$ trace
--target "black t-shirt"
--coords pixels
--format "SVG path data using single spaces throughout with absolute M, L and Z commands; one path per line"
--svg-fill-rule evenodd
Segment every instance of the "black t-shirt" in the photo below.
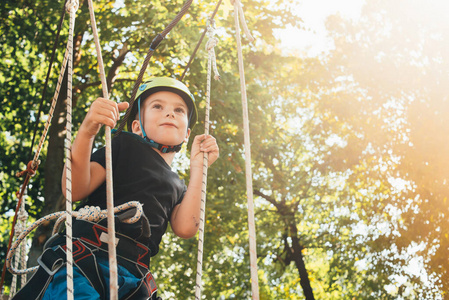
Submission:
M 153 256 L 158 252 L 160 243 L 163 235 L 166 231 L 171 214 L 174 207 L 181 202 L 187 189 L 185 184 L 158 153 L 142 138 L 135 134 L 127 132 L 123 132 L 112 139 L 112 158 L 113 180 L 114 207 L 130 201 L 138 201 L 143 204 L 143 209 L 145 214 L 150 222 L 151 232 L 149 247 Z M 98 206 L 102 209 L 106 209 L 106 183 L 104 183 L 90 195 L 85 205 Z M 97 162 L 105 168 L 105 148 L 102 148 L 92 154 L 91 161 Z

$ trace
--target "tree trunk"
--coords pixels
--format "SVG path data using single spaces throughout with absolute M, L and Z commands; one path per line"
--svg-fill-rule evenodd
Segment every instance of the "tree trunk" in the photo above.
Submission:
M 290 227 L 292 239 L 292 248 L 290 248 L 292 261 L 294 261 L 299 273 L 300 277 L 300 284 L 303 290 L 306 300 L 315 300 L 312 288 L 310 282 L 307 270 L 305 265 L 304 258 L 301 251 L 303 247 L 301 246 L 300 241 L 298 237 L 296 226 L 293 224 L 291 224 Z

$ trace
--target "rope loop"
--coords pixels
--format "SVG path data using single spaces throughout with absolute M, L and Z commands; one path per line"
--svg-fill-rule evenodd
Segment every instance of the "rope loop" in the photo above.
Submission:
M 16 250 L 30 232 L 39 226 L 50 221 L 50 220 L 57 219 L 57 220 L 54 226 L 52 234 L 56 234 L 66 217 L 65 211 L 59 211 L 43 217 L 26 228 L 19 228 L 23 231 L 17 229 L 16 232 L 20 232 L 16 240 L 12 245 L 6 257 L 6 267 L 12 274 L 23 275 L 37 270 L 37 266 L 22 270 L 18 270 L 12 266 L 12 259 Z M 103 210 L 101 211 L 99 207 L 92 206 L 87 208 L 83 211 L 74 211 L 73 216 L 77 218 L 96 222 L 103 218 L 107 218 L 107 211 Z M 143 212 L 142 204 L 137 201 L 131 201 L 114 208 L 114 213 L 118 213 L 132 208 L 136 208 L 136 213 L 131 217 L 121 221 L 128 224 L 136 223 L 140 219 Z M 97 211 L 100 218 L 94 220 L 97 216 Z
M 79 7 L 79 1 L 77 0 L 68 0 L 66 6 L 66 11 L 69 13 L 71 13 L 73 9 L 74 11 L 75 13 L 78 9 Z

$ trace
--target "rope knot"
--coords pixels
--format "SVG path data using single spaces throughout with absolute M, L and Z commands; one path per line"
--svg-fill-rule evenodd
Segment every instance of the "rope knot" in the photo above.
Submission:
M 213 19 L 209 19 L 208 22 L 207 28 L 207 32 L 209 39 L 206 44 L 206 49 L 208 52 L 209 57 L 214 73 L 214 79 L 216 80 L 220 80 L 220 76 L 218 70 L 216 62 L 215 47 L 217 46 L 218 42 L 218 38 L 214 37 L 215 33 L 215 22 Z M 208 72 L 209 74 L 209 69 Z
M 27 165 L 27 166 L 26 170 L 21 171 L 16 173 L 16 177 L 22 177 L 26 175 L 34 176 L 38 167 L 40 163 L 40 161 L 34 162 L 36 161 L 30 161 Z
M 102 212 L 99 206 L 85 206 L 79 210 L 78 215 L 75 219 L 91 221 L 95 222 L 99 220 L 102 217 L 104 217 L 104 215 L 102 216 Z
M 66 10 L 69 14 L 70 13 L 72 12 L 72 8 L 73 9 L 75 13 L 78 9 L 79 7 L 79 1 L 77 0 L 68 0 L 67 4 L 66 5 Z
M 218 39 L 215 37 L 213 37 L 209 39 L 206 44 L 206 50 L 210 51 L 211 50 L 218 45 Z

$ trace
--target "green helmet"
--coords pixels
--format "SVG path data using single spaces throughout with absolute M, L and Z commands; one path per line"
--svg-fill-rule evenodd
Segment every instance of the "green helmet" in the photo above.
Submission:
M 189 91 L 188 87 L 181 82 L 175 79 L 168 77 L 153 77 L 140 85 L 136 94 L 136 98 L 135 98 L 138 103 L 134 104 L 132 110 L 131 114 L 128 120 L 128 130 L 132 132 L 132 123 L 136 115 L 138 110 L 139 102 L 145 99 L 152 94 L 161 91 L 167 91 L 175 93 L 182 97 L 188 107 L 189 111 L 189 118 L 188 127 L 192 130 L 197 121 L 197 109 L 195 105 L 195 100 L 193 94 Z

